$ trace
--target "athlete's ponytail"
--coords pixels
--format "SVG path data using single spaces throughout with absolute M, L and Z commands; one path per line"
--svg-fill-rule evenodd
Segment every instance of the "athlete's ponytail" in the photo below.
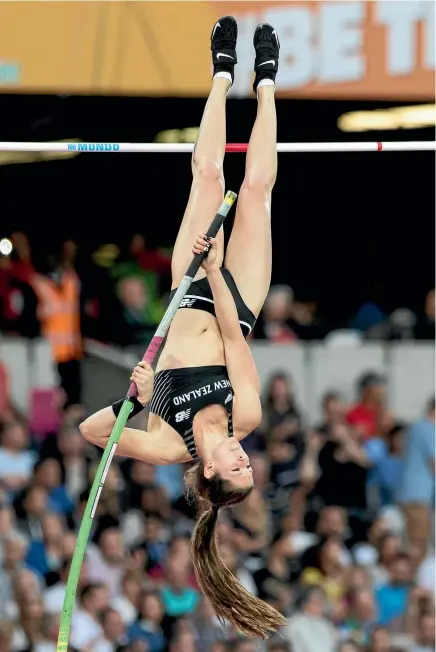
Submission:
M 229 481 L 224 481 L 216 473 L 210 480 L 204 477 L 203 466 L 200 462 L 185 474 L 185 480 L 189 490 L 198 498 L 209 502 L 209 507 L 200 515 L 191 539 L 191 552 L 194 569 L 201 590 L 208 599 L 218 618 L 229 621 L 240 633 L 252 638 L 259 637 L 265 638 L 285 622 L 284 617 L 270 605 L 255 597 L 244 588 L 224 564 L 219 555 L 216 537 L 216 527 L 219 508 L 236 504 L 243 501 L 249 494 L 252 488 L 240 489 L 233 487 Z

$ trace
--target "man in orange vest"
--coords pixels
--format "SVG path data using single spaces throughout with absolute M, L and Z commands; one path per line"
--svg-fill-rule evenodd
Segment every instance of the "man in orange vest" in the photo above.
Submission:
M 51 344 L 53 358 L 57 365 L 62 387 L 68 396 L 66 406 L 80 402 L 81 389 L 80 362 L 82 355 L 82 341 L 80 327 L 80 282 L 75 270 L 70 266 L 56 266 L 55 271 L 47 275 L 35 274 L 32 279 L 32 285 L 38 297 L 38 316 L 41 322 L 42 334 Z

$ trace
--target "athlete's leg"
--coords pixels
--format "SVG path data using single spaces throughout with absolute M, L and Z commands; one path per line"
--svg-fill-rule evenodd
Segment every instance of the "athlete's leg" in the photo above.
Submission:
M 236 48 L 237 28 L 236 23 L 232 17 L 224 17 L 217 22 L 212 33 L 211 42 L 214 67 L 214 76 L 212 88 L 204 110 L 199 132 L 192 159 L 192 167 L 193 179 L 189 199 L 176 241 L 173 253 L 172 264 L 173 287 L 177 287 L 192 259 L 192 245 L 199 231 L 205 231 L 212 221 L 223 199 L 224 189 L 223 164 L 226 140 L 226 125 L 225 108 L 227 94 L 233 79 L 233 69 L 236 62 Z M 224 253 L 224 239 L 222 228 L 218 236 L 221 257 L 221 265 Z M 200 269 L 199 276 L 204 276 L 204 272 Z
M 261 310 L 270 285 L 272 259 L 271 248 L 271 196 L 277 173 L 277 126 L 274 93 L 275 88 L 274 83 L 278 65 L 279 43 L 272 26 L 262 25 L 257 28 L 254 40 L 256 51 L 256 74 L 255 87 L 258 97 L 258 111 L 247 150 L 245 177 L 239 196 L 234 224 L 227 250 L 225 264 L 232 274 L 244 301 L 253 313 L 257 316 Z

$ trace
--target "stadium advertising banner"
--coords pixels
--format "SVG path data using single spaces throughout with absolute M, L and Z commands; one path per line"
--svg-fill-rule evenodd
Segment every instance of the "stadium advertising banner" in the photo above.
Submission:
M 251 93 L 253 59 L 252 36 L 256 24 L 262 21 L 272 22 L 281 37 L 282 57 L 278 79 L 278 93 L 283 96 L 312 98 L 433 100 L 435 75 L 435 5 L 433 0 L 269 1 L 225 2 L 203 0 L 199 2 L 0 2 L 0 90 L 4 92 L 131 94 L 174 96 L 205 96 L 210 86 L 209 34 L 213 23 L 223 11 L 234 14 L 239 21 L 238 64 L 233 94 L 243 97 Z

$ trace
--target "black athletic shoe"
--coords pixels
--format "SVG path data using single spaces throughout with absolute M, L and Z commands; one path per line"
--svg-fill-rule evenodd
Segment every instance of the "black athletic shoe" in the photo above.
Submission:
M 233 84 L 234 76 L 234 66 L 237 62 L 236 47 L 238 32 L 236 20 L 230 16 L 226 16 L 219 19 L 215 24 L 211 34 L 211 46 L 214 70 L 213 71 L 214 76 L 218 72 L 227 72 L 231 74 Z
M 270 79 L 275 82 L 276 75 L 278 70 L 280 43 L 275 30 L 271 25 L 265 23 L 259 25 L 256 29 L 254 34 L 253 43 L 256 53 L 254 69 L 256 77 L 252 88 L 256 92 L 258 84 L 262 79 Z

